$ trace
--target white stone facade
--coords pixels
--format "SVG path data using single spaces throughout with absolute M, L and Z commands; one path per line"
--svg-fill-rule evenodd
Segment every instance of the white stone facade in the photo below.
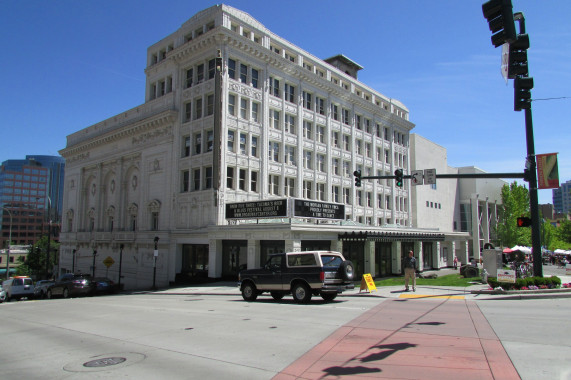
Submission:
M 67 161 L 63 227 L 61 235 L 60 270 L 90 272 L 119 279 L 129 288 L 167 285 L 183 273 L 218 278 L 237 273 L 240 266 L 257 267 L 267 255 L 280 250 L 298 250 L 313 247 L 347 250 L 338 236 L 357 231 L 379 234 L 407 232 L 406 242 L 422 255 L 424 237 L 433 244 L 435 236 L 411 229 L 411 205 L 408 186 L 396 188 L 393 180 L 363 180 L 363 187 L 354 187 L 353 170 L 361 170 L 363 176 L 391 175 L 397 167 L 409 173 L 409 132 L 413 127 L 406 106 L 373 90 L 356 79 L 359 65 L 340 55 L 324 62 L 276 35 L 246 13 L 221 4 L 197 13 L 176 31 L 147 49 L 146 103 L 68 136 L 66 148 L 60 152 Z M 225 220 L 226 203 L 297 198 L 345 205 L 345 222 L 294 220 L 262 222 Z M 362 271 L 382 274 L 375 266 L 374 242 L 368 239 L 358 258 Z M 382 272 L 400 272 L 401 242 L 394 236 L 385 250 L 393 255 Z M 102 263 L 109 256 L 114 262 L 108 268 Z M 155 258 L 154 238 L 159 238 Z M 326 62 L 336 63 L 343 71 Z

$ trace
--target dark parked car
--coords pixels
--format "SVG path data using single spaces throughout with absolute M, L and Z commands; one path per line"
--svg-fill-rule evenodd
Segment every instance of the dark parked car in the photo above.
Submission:
M 98 294 L 113 294 L 118 292 L 119 290 L 119 285 L 110 279 L 105 277 L 97 277 L 92 280 L 95 284 L 95 293 Z
M 90 275 L 68 273 L 63 275 L 52 285 L 47 290 L 47 297 L 50 298 L 61 296 L 64 298 L 83 295 L 93 295 L 95 291 L 95 285 Z

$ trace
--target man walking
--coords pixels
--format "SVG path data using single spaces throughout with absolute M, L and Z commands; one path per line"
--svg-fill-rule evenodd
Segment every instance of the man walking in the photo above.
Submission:
M 405 282 L 405 291 L 409 291 L 409 279 L 412 279 L 412 288 L 414 292 L 416 289 L 416 280 L 415 276 L 416 268 L 416 259 L 412 250 L 410 250 L 408 256 L 404 260 Z

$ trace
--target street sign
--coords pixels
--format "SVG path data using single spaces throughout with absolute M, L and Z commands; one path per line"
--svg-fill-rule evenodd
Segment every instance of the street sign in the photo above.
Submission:
M 411 173 L 411 184 L 414 185 L 423 185 L 423 171 L 421 170 L 413 170 Z
M 112 257 L 108 256 L 107 258 L 103 260 L 104 265 L 108 268 L 111 267 L 114 263 L 115 262 Z
M 509 59 L 509 43 L 506 43 L 502 45 L 501 66 L 501 73 L 507 85 L 508 81 L 508 77 Z
M 436 184 L 436 169 L 425 169 L 424 172 L 424 180 L 425 184 Z

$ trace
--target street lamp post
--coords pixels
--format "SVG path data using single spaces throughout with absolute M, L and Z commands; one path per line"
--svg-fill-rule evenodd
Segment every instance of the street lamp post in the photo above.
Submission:
M 158 289 L 156 287 L 156 265 L 158 254 L 158 245 L 159 237 L 156 236 L 154 239 L 154 259 L 153 278 L 153 284 L 152 289 L 154 290 Z
M 48 196 L 47 198 L 48 202 L 48 216 L 48 238 L 47 242 L 46 259 L 46 279 L 50 279 L 50 262 L 51 230 L 51 220 L 50 216 L 51 200 Z
M 97 250 L 94 249 L 93 252 L 93 257 L 92 274 L 93 279 L 95 276 L 95 266 L 96 260 Z
M 123 254 L 124 244 L 120 244 L 120 250 L 119 267 L 119 277 L 118 281 L 119 289 L 121 289 L 121 284 L 122 266 L 122 258 Z
M 4 207 L 1 208 L 8 213 L 10 217 L 10 218 L 9 239 L 7 251 L 6 270 L 6 279 L 9 279 L 10 275 L 9 274 L 10 253 L 11 245 L 11 241 L 12 221 L 12 214 L 10 210 Z
M 72 252 L 72 273 L 75 273 L 75 261 L 77 249 L 73 249 Z

